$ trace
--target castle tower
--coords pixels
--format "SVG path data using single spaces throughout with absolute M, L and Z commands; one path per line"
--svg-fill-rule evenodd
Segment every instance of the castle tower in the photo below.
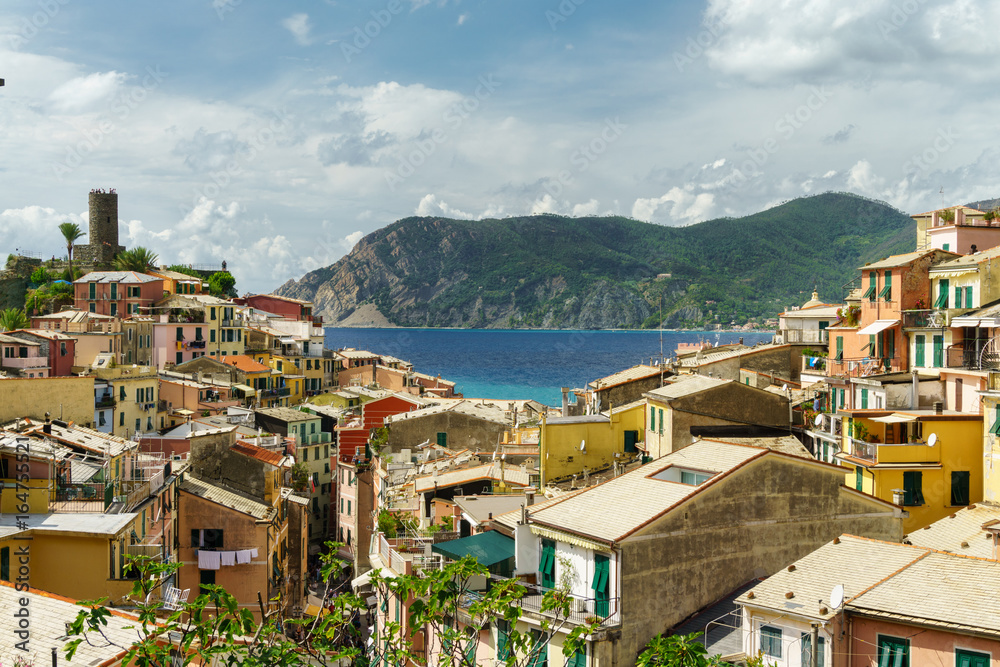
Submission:
M 74 257 L 79 259 L 84 263 L 91 263 L 95 268 L 111 266 L 115 256 L 125 248 L 119 245 L 118 212 L 118 194 L 113 191 L 106 192 L 98 190 L 92 190 L 89 195 L 89 244 L 74 246 Z

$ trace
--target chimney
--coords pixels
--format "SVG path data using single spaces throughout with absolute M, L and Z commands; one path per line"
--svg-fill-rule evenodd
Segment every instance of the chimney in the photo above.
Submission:
M 943 412 L 943 402 L 939 401 L 937 401 L 933 403 L 933 407 L 935 414 L 942 414 Z
M 917 409 L 919 406 L 919 385 L 918 372 L 915 368 L 911 373 L 912 375 L 911 396 L 910 405 L 911 409 Z
M 565 417 L 569 416 L 569 400 L 568 395 L 571 389 L 563 387 L 561 388 L 562 396 L 562 416 Z
M 526 506 L 532 506 L 535 501 L 535 494 L 537 489 L 533 486 L 529 486 L 525 488 Z

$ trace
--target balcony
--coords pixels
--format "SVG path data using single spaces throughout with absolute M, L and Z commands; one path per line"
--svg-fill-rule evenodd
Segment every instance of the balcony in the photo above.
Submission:
M 979 345 L 975 345 L 976 341 L 969 341 L 970 349 L 965 349 L 965 342 L 950 346 L 946 350 L 946 367 L 951 368 L 960 368 L 974 370 L 995 370 L 1000 368 L 1000 353 L 998 353 L 996 345 L 990 344 L 990 341 L 981 340 Z
M 878 444 L 852 438 L 849 438 L 851 447 L 850 452 L 851 457 L 873 464 L 877 463 L 877 454 Z
M 95 408 L 100 409 L 113 408 L 116 404 L 116 400 L 112 394 L 104 394 L 106 395 L 98 396 L 95 400 Z
M 963 309 L 914 309 L 901 311 L 902 319 L 902 325 L 903 329 L 924 328 L 940 329 L 949 327 L 952 317 L 966 311 Z
M 53 512 L 82 513 L 105 513 L 112 503 L 113 499 L 113 486 L 109 483 L 79 483 L 75 484 L 57 484 L 55 490 L 50 493 L 49 509 Z
M 801 359 L 801 373 L 810 373 L 825 372 L 827 365 L 827 357 L 811 357 L 803 356 Z
M 607 600 L 600 600 L 575 596 L 570 598 L 570 610 L 566 620 L 571 625 L 581 625 L 596 620 L 600 620 L 600 627 L 605 628 L 621 624 L 620 607 L 620 598 L 614 597 Z M 520 581 L 519 583 L 527 589 L 525 596 L 520 600 L 521 608 L 533 617 L 540 619 L 555 620 L 557 615 L 552 611 L 541 611 L 545 595 L 550 592 L 559 592 L 552 589 L 547 589 L 537 585 Z M 491 581 L 505 580 L 505 577 L 490 575 Z
M 48 361 L 47 357 L 15 357 L 0 359 L 0 366 L 22 370 L 43 370 L 48 368 Z
M 815 422 L 805 425 L 810 434 L 817 436 L 836 439 L 839 440 L 842 435 L 843 418 L 838 415 L 820 413 L 816 416 L 822 417 L 819 426 Z
M 839 361 L 832 357 L 828 361 L 828 375 L 839 377 L 864 377 L 888 373 L 901 372 L 906 370 L 900 358 L 896 357 L 879 359 L 870 357 L 856 358 L 844 358 Z
M 827 344 L 829 337 L 828 331 L 824 329 L 821 330 L 817 329 L 808 330 L 798 329 L 786 329 L 778 331 L 783 343 L 800 343 Z

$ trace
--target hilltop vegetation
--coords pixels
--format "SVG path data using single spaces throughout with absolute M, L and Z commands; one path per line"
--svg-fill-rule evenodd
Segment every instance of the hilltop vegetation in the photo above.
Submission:
M 815 285 L 825 301 L 842 299 L 842 286 L 856 276 L 858 267 L 869 261 L 914 249 L 915 237 L 912 219 L 884 203 L 849 194 L 829 193 L 800 199 L 742 218 L 721 218 L 681 228 L 660 226 L 620 217 L 571 218 L 549 215 L 475 221 L 422 217 L 405 218 L 363 238 L 351 253 L 333 265 L 284 284 L 276 293 L 314 301 L 317 312 L 333 324 L 346 321 L 363 304 L 373 304 L 391 323 L 402 326 L 510 328 L 602 328 L 658 326 L 661 300 L 664 326 L 674 328 L 761 321 L 808 299 Z

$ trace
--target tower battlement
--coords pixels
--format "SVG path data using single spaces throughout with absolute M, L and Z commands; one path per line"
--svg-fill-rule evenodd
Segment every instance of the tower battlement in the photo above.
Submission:
M 116 255 L 125 249 L 119 244 L 118 209 L 118 194 L 113 190 L 106 191 L 94 189 L 89 193 L 89 244 L 74 246 L 74 258 L 97 267 L 111 265 Z

